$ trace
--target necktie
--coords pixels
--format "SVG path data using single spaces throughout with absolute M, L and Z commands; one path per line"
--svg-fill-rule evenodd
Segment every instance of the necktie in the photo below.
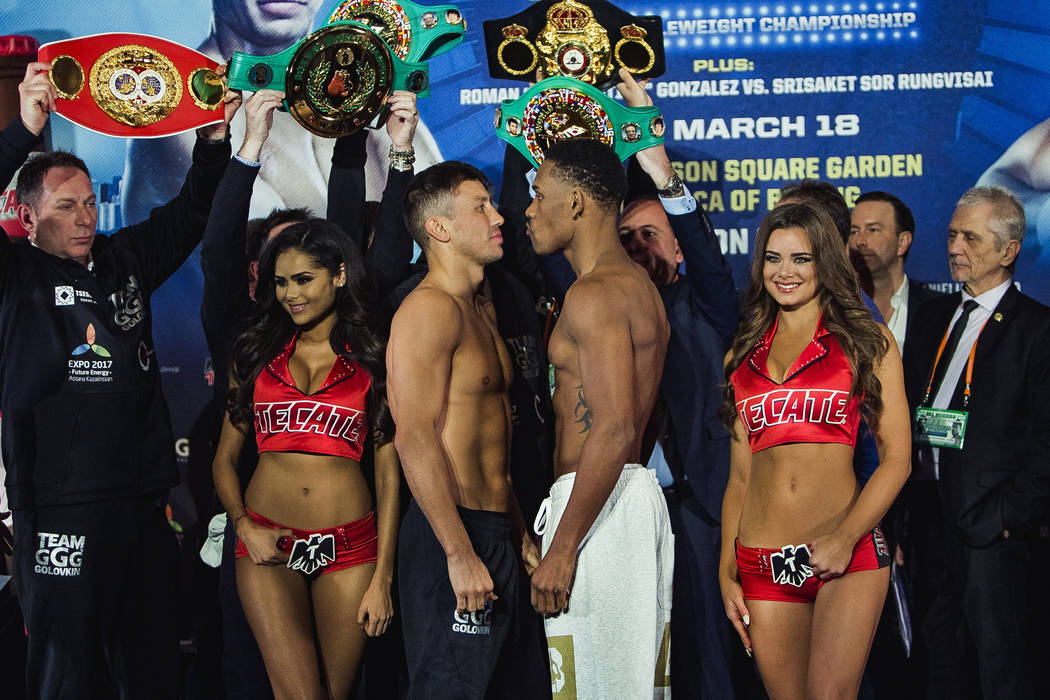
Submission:
M 936 397 L 948 367 L 953 357 L 967 324 L 969 316 L 979 305 L 975 300 L 971 299 L 964 302 L 962 313 L 951 329 L 945 349 L 938 361 L 935 370 L 931 386 L 930 399 L 932 400 Z

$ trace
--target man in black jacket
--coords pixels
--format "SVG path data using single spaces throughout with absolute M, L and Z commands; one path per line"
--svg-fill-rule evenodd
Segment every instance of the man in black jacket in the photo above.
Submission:
M 916 421 L 917 471 L 928 471 L 936 481 L 940 516 L 928 521 L 942 523 L 938 549 L 925 554 L 940 566 L 931 571 L 935 599 L 914 641 L 929 651 L 928 697 L 972 698 L 978 688 L 985 700 L 1035 698 L 1035 671 L 1030 613 L 1033 604 L 1031 546 L 1050 493 L 1050 309 L 1018 291 L 1011 279 L 1026 228 L 1022 205 L 1012 193 L 999 187 L 976 187 L 962 195 L 948 228 L 948 253 L 952 279 L 962 283 L 962 292 L 930 301 L 920 309 L 923 323 L 909 343 L 905 359 L 905 382 Z M 968 659 L 968 647 L 976 650 L 976 665 Z M 981 683 L 972 682 L 975 670 Z
M 904 266 L 914 238 L 915 221 L 911 211 L 899 198 L 886 192 L 873 191 L 865 193 L 858 198 L 851 215 L 851 227 L 847 247 L 861 287 L 874 302 L 897 342 L 898 347 L 903 357 L 906 341 L 923 322 L 916 317 L 915 311 L 919 305 L 939 295 L 921 283 L 909 278 L 905 273 Z
M 671 629 L 671 684 L 675 696 L 732 700 L 735 691 L 730 677 L 731 639 L 717 576 L 721 539 L 721 504 L 729 473 L 729 433 L 715 414 L 722 400 L 723 362 L 738 321 L 737 299 L 733 279 L 710 221 L 672 169 L 663 145 L 640 151 L 629 169 L 632 191 L 617 224 L 621 242 L 632 259 L 645 268 L 662 296 L 671 330 L 654 421 L 658 429 L 653 461 L 663 462 L 657 467 L 675 537 L 675 559 Z M 630 106 L 650 104 L 647 93 L 622 71 L 621 93 Z M 682 275 L 678 269 L 683 259 L 687 267 Z
M 906 577 L 901 575 L 902 570 L 895 562 L 892 574 L 893 587 L 887 598 L 869 657 L 865 684 L 871 685 L 876 697 L 895 698 L 905 696 L 921 683 L 922 651 L 909 655 L 901 634 L 901 606 L 909 605 L 912 629 L 920 626 L 928 608 L 927 578 L 922 572 L 924 555 L 915 553 L 927 551 L 929 534 L 940 529 L 931 519 L 937 511 L 936 486 L 930 476 L 913 468 L 911 478 L 883 522 L 884 533 L 893 549 L 900 553 L 905 522 L 910 523 L 911 537 L 907 542 L 909 551 L 904 556 Z M 871 298 L 894 337 L 903 358 L 909 351 L 911 340 L 925 322 L 918 310 L 926 302 L 941 295 L 905 274 L 905 262 L 914 240 L 915 220 L 910 208 L 894 194 L 873 190 L 858 197 L 852 213 L 847 248 L 861 288 Z M 898 600 L 892 591 L 905 589 L 901 582 L 910 586 L 907 602 Z
M 108 236 L 95 236 L 95 198 L 86 166 L 72 154 L 56 152 L 28 161 L 21 169 L 17 190 L 18 215 L 33 245 L 15 245 L 0 237 L 0 409 L 4 415 L 3 448 L 7 487 L 15 517 L 15 573 L 28 634 L 27 693 L 29 697 L 89 697 L 104 650 L 116 687 L 127 697 L 175 698 L 180 688 L 174 600 L 176 541 L 163 512 L 166 491 L 178 481 L 171 430 L 152 339 L 150 296 L 178 268 L 200 240 L 216 186 L 230 155 L 227 124 L 240 103 L 239 94 L 229 93 L 223 123 L 199 129 L 193 165 L 177 198 L 153 211 L 148 220 Z M 0 134 L 0 181 L 7 184 L 39 139 L 56 99 L 48 78 L 49 63 L 31 63 L 19 88 L 21 117 Z

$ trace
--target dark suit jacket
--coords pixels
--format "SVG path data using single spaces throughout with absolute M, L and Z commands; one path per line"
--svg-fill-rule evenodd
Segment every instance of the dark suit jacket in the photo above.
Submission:
M 908 316 L 906 324 L 904 348 L 907 348 L 917 331 L 926 322 L 920 319 L 917 309 L 922 305 L 931 300 L 945 295 L 930 289 L 921 283 L 909 277 L 908 282 Z
M 685 273 L 674 282 L 659 289 L 671 331 L 661 382 L 660 395 L 668 425 L 663 445 L 665 457 L 676 476 L 685 475 L 694 496 L 714 524 L 720 521 L 722 500 L 728 480 L 730 434 L 717 417 L 724 381 L 723 361 L 731 343 L 739 318 L 739 303 L 733 278 L 710 220 L 703 208 L 688 214 L 667 216 L 685 260 Z M 629 201 L 639 196 L 656 193 L 655 186 L 633 157 L 628 162 Z
M 1005 529 L 1020 534 L 1033 527 L 1042 516 L 1050 491 L 1050 309 L 1010 286 L 977 341 L 964 449 L 940 449 L 939 480 L 944 516 L 966 544 L 979 547 L 993 542 Z M 936 352 L 961 297 L 958 293 L 933 299 L 916 310 L 916 325 L 906 358 L 905 377 L 912 413 L 922 398 Z M 961 410 L 963 378 L 949 407 Z
M 671 331 L 661 383 L 661 393 L 670 429 L 669 439 L 664 444 L 665 454 L 673 469 L 685 474 L 697 499 L 714 522 L 720 520 L 721 504 L 729 473 L 729 433 L 716 415 L 722 400 L 721 386 L 724 382 L 723 362 L 738 321 L 737 303 L 733 279 L 709 219 L 702 208 L 693 213 L 668 217 L 686 261 L 686 273 L 676 281 L 660 289 Z

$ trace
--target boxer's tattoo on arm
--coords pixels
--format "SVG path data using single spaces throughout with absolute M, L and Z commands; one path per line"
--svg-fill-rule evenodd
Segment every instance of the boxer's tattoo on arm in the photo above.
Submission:
M 578 403 L 574 410 L 575 422 L 581 424 L 580 434 L 590 431 L 592 419 L 592 411 L 585 401 L 583 390 L 583 385 L 577 386 L 578 394 Z

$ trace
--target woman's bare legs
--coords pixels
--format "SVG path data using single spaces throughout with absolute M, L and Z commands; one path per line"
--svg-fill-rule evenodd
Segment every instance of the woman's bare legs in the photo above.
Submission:
M 810 634 L 813 612 L 813 604 L 747 599 L 746 603 L 750 614 L 749 632 L 756 661 L 763 684 L 771 700 L 803 700 L 806 696 L 806 675 L 809 662 Z
M 314 640 L 312 614 L 306 580 L 299 573 L 280 565 L 256 565 L 247 556 L 236 560 L 236 575 L 238 590 L 245 613 L 260 648 L 276 700 L 292 699 L 319 700 L 327 698 L 321 680 Z
M 853 572 L 827 582 L 821 587 L 814 604 L 808 674 L 808 697 L 812 699 L 856 698 L 870 649 L 888 589 L 889 567 L 874 570 Z
M 322 666 L 332 698 L 338 700 L 345 700 L 356 675 L 364 650 L 366 635 L 356 619 L 363 596 L 371 581 L 376 564 L 370 563 L 323 574 L 312 583 L 311 590 L 317 634 L 322 657 Z

